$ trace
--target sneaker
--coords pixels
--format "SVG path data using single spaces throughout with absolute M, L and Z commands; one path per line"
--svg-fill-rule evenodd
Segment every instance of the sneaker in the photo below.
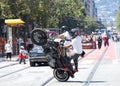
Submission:
M 78 72 L 78 68 L 77 70 L 75 67 L 74 72 Z
M 71 77 L 74 78 L 74 74 L 71 74 Z

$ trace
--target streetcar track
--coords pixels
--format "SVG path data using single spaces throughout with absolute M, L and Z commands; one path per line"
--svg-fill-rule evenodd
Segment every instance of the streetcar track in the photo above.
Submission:
M 96 71 L 102 60 L 108 48 L 109 47 L 105 48 L 105 49 L 101 55 L 100 56 L 100 57 L 93 68 L 88 77 L 84 85 L 82 86 L 89 86 L 91 82 L 92 78 L 93 78 Z
M 11 66 L 17 65 L 19 63 L 15 63 L 11 64 L 0 67 L 0 69 L 5 68 Z
M 13 63 L 0 67 L 0 69 L 5 68 L 11 66 L 13 66 L 19 64 L 18 61 L 17 63 Z M 3 61 L 2 60 L 2 62 L 3 62 Z M 15 60 L 15 62 L 16 62 L 16 61 Z M 1 62 L 0 61 L 0 63 L 1 63 Z
M 44 86 L 54 79 L 54 77 L 49 78 L 46 82 L 45 82 L 41 85 Z
M 9 75 L 22 71 L 26 69 L 30 68 L 30 66 L 26 67 L 25 67 L 15 71 L 11 72 L 7 74 L 2 75 L 1 77 L 0 75 L 0 78 L 2 78 Z
M 51 77 L 42 84 L 41 86 L 45 86 L 46 85 L 55 78 L 54 77 L 53 75 L 52 77 Z M 96 49 L 93 49 L 87 53 L 84 57 L 85 57 L 94 51 Z M 78 61 L 82 59 L 80 57 L 80 59 Z
M 29 68 L 31 67 L 26 67 L 21 69 L 20 69 L 7 74 L 5 74 L 1 76 L 0 77 L 1 78 L 2 78 L 9 75 L 22 71 L 28 68 Z M 54 79 L 54 76 L 51 77 L 42 84 L 42 86 L 44 86 L 48 84 L 48 83 Z M 18 64 L 19 63 L 15 63 L 13 64 L 7 65 L 3 67 L 0 68 L 0 69 L 11 66 Z M 94 49 L 92 50 L 85 55 L 84 57 L 85 57 L 94 51 Z
M 12 72 L 5 74 L 0 76 L 0 78 L 2 78 L 9 75 L 19 72 L 28 68 L 30 68 L 30 66 L 26 67 L 25 67 Z M 14 66 L 20 64 L 18 63 L 13 63 L 0 67 L 0 69 L 2 69 L 8 67 Z

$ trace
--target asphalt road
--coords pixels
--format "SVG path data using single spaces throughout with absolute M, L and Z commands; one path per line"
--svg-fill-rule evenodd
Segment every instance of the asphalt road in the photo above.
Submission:
M 53 70 L 48 66 L 30 67 L 29 65 L 29 61 L 27 61 L 27 64 L 18 64 L 17 60 L 16 62 L 17 57 L 14 57 L 13 61 L 9 62 L 3 61 L 4 62 L 0 62 L 0 86 L 120 86 L 120 77 L 119 79 L 120 73 L 120 42 L 116 43 L 111 42 L 108 48 L 103 46 L 102 47 L 99 51 L 99 49 L 89 50 L 85 50 L 86 54 L 84 58 L 80 60 L 79 61 L 79 71 L 76 73 L 74 78 L 68 78 L 70 79 L 66 82 L 60 82 L 56 80 L 53 76 Z
M 120 86 L 120 77 L 119 79 L 120 73 L 120 56 L 119 58 L 120 50 L 120 43 L 118 42 L 119 43 L 110 42 L 110 45 L 107 47 L 102 46 L 101 50 L 97 49 L 91 53 L 79 62 L 79 72 L 75 74 L 75 78 L 71 78 L 66 82 L 59 82 L 55 79 L 51 80 L 50 82 L 43 86 Z

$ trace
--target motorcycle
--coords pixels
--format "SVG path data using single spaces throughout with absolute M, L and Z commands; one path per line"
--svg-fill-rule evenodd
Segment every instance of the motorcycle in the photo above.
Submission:
M 63 82 L 67 81 L 70 77 L 74 78 L 74 74 L 75 72 L 73 71 L 73 67 L 69 58 L 70 57 L 67 57 L 66 53 L 66 49 L 64 48 L 63 47 L 64 42 L 66 41 L 61 39 L 58 43 L 58 40 L 57 42 L 54 40 L 52 40 L 48 39 L 48 38 L 45 31 L 38 29 L 34 29 L 31 33 L 31 40 L 34 44 L 38 45 L 42 45 L 43 49 L 44 47 L 44 52 L 46 55 L 48 59 L 48 63 L 49 65 L 53 70 L 53 74 L 54 76 L 58 81 Z

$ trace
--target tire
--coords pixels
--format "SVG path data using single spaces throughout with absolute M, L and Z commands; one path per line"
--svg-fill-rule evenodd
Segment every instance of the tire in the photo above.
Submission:
M 39 29 L 34 29 L 31 33 L 31 40 L 34 44 L 39 45 L 45 45 L 47 42 L 47 37 L 46 32 L 43 31 Z
M 35 66 L 35 62 L 31 62 L 30 60 L 30 66 L 33 67 Z
M 70 76 L 68 72 L 64 70 L 56 69 L 54 69 L 53 74 L 56 79 L 61 82 L 64 82 L 68 80 Z

